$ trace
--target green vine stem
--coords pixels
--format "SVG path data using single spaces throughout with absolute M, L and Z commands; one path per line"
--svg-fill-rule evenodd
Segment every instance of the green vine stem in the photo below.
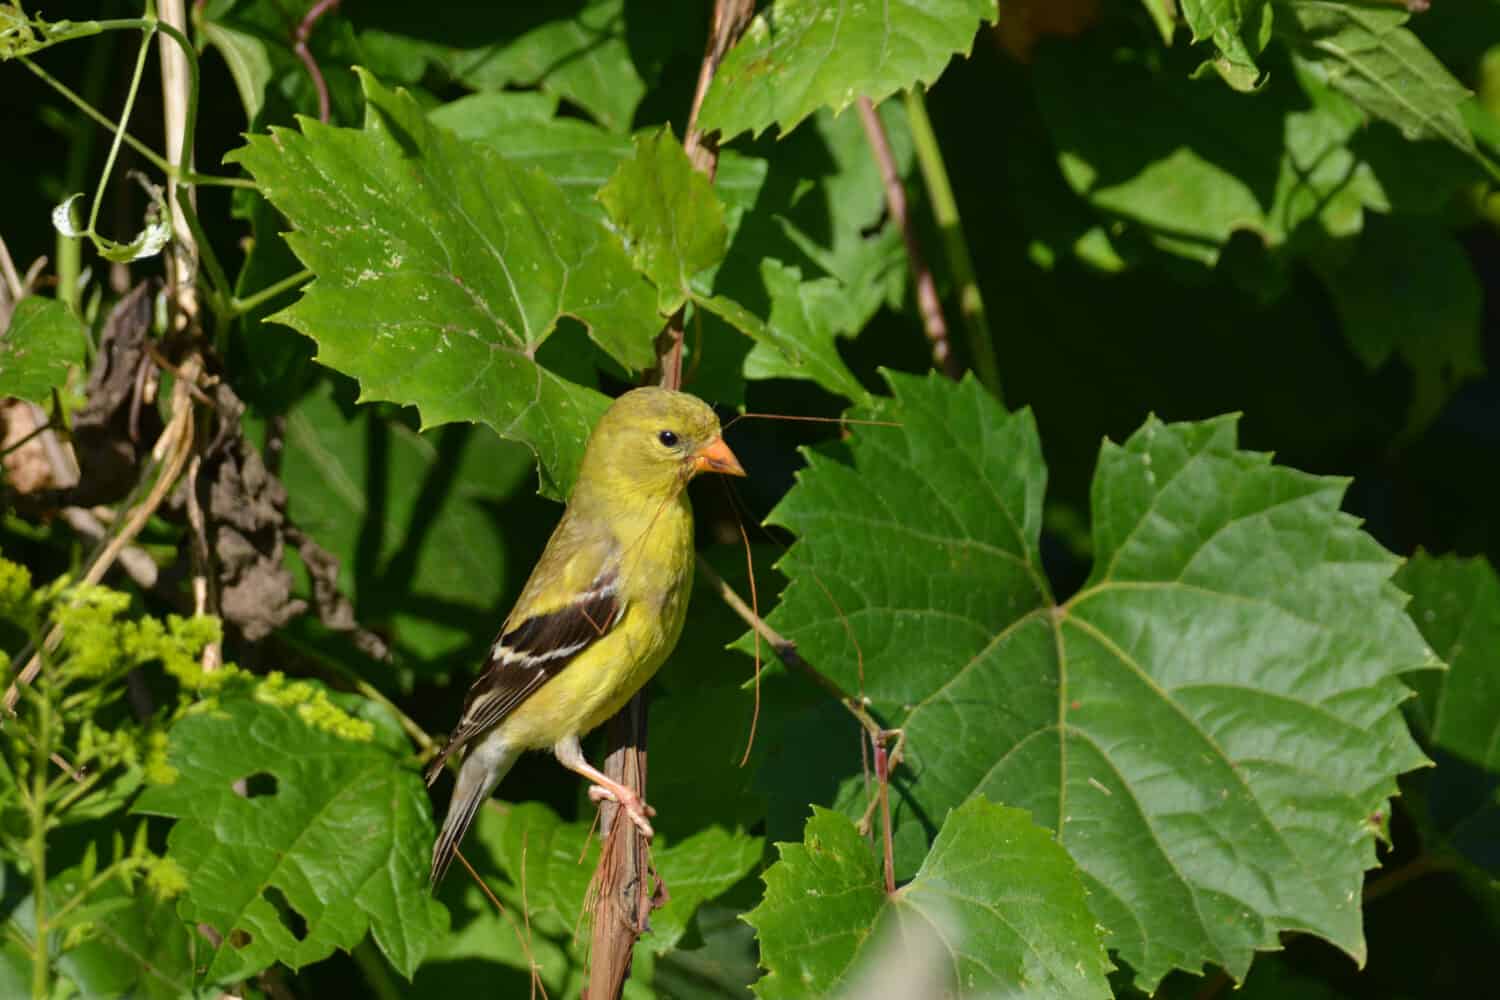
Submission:
M 124 107 L 101 173 L 90 209 L 86 226 L 86 234 L 95 234 L 98 213 L 103 201 L 106 188 L 114 167 L 131 112 L 135 103 L 149 50 L 151 36 L 148 32 L 141 43 L 125 100 Z
M 203 186 L 214 186 L 255 189 L 255 183 L 247 178 L 211 175 L 189 170 L 184 173 L 148 145 L 122 129 L 122 141 L 164 174 L 182 183 Z M 93 104 L 46 71 L 43 67 L 27 56 L 19 56 L 18 61 L 66 100 L 101 127 L 111 131 L 121 130 L 120 124 L 95 108 Z
M 35 1000 L 46 1000 L 50 995 L 50 949 L 47 904 L 47 852 L 48 748 L 51 738 L 51 705 L 45 694 L 37 692 L 39 718 L 34 749 L 31 780 L 32 790 L 27 803 L 31 830 L 28 845 L 32 863 L 33 907 L 35 950 L 33 957 L 32 995 Z
M 178 164 L 172 170 L 177 178 L 189 177 L 199 95 L 199 70 L 196 53 L 187 37 L 180 30 L 156 17 L 154 2 L 148 0 L 145 17 L 38 25 L 44 30 L 44 38 L 30 47 L 29 52 L 34 53 L 63 42 L 111 31 L 141 31 L 144 35 L 119 122 L 113 124 L 114 137 L 89 210 L 88 221 L 83 233 L 103 253 L 106 241 L 98 235 L 95 227 L 105 191 L 121 146 L 126 141 L 128 120 L 133 109 L 152 39 L 158 32 L 171 38 L 185 55 L 188 77 L 186 114 L 183 127 L 183 144 Z M 80 107 L 88 104 L 63 87 L 22 54 L 22 62 Z M 153 154 L 149 159 L 158 164 L 167 162 Z M 105 118 L 88 106 L 91 117 Z
M 915 149 L 927 192 L 943 239 L 950 270 L 958 289 L 960 309 L 975 370 L 981 381 L 998 399 L 1002 398 L 998 368 L 986 311 L 960 221 L 958 209 L 940 147 L 928 116 L 923 95 L 919 88 L 914 87 L 905 94 L 905 104 Z

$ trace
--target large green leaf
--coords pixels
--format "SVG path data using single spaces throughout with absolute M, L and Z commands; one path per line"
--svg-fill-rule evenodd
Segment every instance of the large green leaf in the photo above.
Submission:
M 1474 142 L 1459 109 L 1469 93 L 1405 25 L 1411 14 L 1400 5 L 1379 6 L 1322 0 L 1277 0 L 1284 13 L 1276 23 L 1300 58 L 1324 76 L 1327 82 L 1370 113 L 1397 126 L 1409 138 L 1438 137 L 1467 152 L 1474 152 Z
M 853 0 L 778 0 L 770 10 L 757 16 L 722 63 L 700 110 L 700 125 L 722 131 L 726 140 L 747 129 L 756 134 L 776 123 L 784 135 L 821 106 L 841 111 L 862 96 L 878 102 L 894 92 L 935 80 L 955 53 L 968 53 L 981 23 L 997 18 L 995 0 L 900 0 L 878 5 Z
M 683 148 L 668 127 L 636 137 L 634 156 L 623 162 L 597 195 L 626 238 L 637 268 L 651 280 L 658 290 L 658 310 L 667 316 L 682 306 L 691 295 L 694 276 L 721 263 L 729 237 L 723 209 L 708 178 L 694 169 Z
M 1038 550 L 1045 472 L 1031 415 L 1007 413 L 976 384 L 890 374 L 895 400 L 871 412 L 901 427 L 860 427 L 847 442 L 851 465 L 817 453 L 771 518 L 800 536 L 780 566 L 791 581 L 770 621 L 816 665 L 907 733 L 909 770 L 897 772 L 897 849 L 902 871 L 912 871 L 937 816 L 978 794 L 1026 808 L 1056 833 L 1082 869 L 1094 914 L 1111 931 L 1110 943 L 1150 987 L 1171 969 L 1214 963 L 1242 977 L 1255 949 L 1275 947 L 1282 930 L 1311 931 L 1362 957 L 1359 886 L 1374 861 L 1372 814 L 1381 813 L 1400 773 L 1423 763 L 1398 708 L 1408 694 L 1398 675 L 1433 662 L 1389 581 L 1397 562 L 1337 508 L 1345 483 L 1273 466 L 1266 455 L 1237 450 L 1233 418 L 1170 426 L 1152 419 L 1123 445 L 1104 444 L 1092 490 L 1094 569 L 1083 588 L 1061 605 L 1053 600 Z M 841 804 L 861 809 L 858 780 L 846 784 Z
M 524 492 L 532 463 L 522 447 L 501 440 L 485 427 L 451 427 L 420 435 L 400 419 L 369 406 L 349 413 L 326 384 L 300 402 L 286 417 L 281 475 L 290 495 L 289 513 L 321 546 L 340 558 L 341 587 L 354 603 L 357 620 L 386 636 L 400 663 L 435 671 L 457 669 L 465 677 L 483 658 L 503 615 L 505 589 L 526 567 L 517 567 L 515 550 L 504 545 L 500 520 L 492 506 Z M 544 525 L 547 512 L 539 509 L 533 516 Z
M 8 328 L 0 337 L 0 397 L 13 396 L 39 403 L 47 402 L 53 389 L 65 385 L 70 367 L 83 362 L 87 339 L 83 326 L 64 304 L 54 299 L 30 295 L 15 305 Z
M 833 995 L 866 996 L 872 967 L 880 966 L 885 955 L 898 955 L 903 966 L 927 961 L 936 967 L 919 996 L 1019 996 L 1073 1000 L 1111 996 L 1105 975 L 1109 967 L 1076 868 L 1064 850 L 1022 810 L 997 806 L 977 796 L 949 813 L 916 877 L 888 897 L 883 886 L 880 861 L 847 817 L 815 808 L 802 844 L 778 844 L 781 860 L 765 872 L 766 894 L 762 904 L 744 918 L 757 929 L 767 974 L 754 987 L 762 1000 L 789 1000 Z M 918 948 L 917 943 L 935 938 L 935 947 Z M 891 969 L 879 982 L 889 990 Z
M 318 277 L 299 301 L 276 317 L 316 340 L 321 361 L 359 379 L 365 397 L 416 405 L 426 426 L 459 420 L 481 421 L 538 453 L 545 493 L 566 494 L 590 429 L 607 403 L 602 395 L 539 366 L 535 354 L 565 314 L 585 322 L 594 340 L 628 369 L 649 365 L 658 322 L 651 288 L 635 273 L 617 240 L 598 223 L 573 212 L 558 185 L 533 170 L 515 167 L 486 147 L 460 139 L 428 122 L 410 96 L 385 89 L 365 74 L 368 121 L 364 130 L 333 128 L 305 119 L 300 133 L 278 129 L 230 155 L 253 172 L 262 190 L 297 227 L 287 242 Z
M 168 758 L 177 775 L 175 782 L 146 789 L 134 809 L 177 819 L 168 840 L 168 855 L 187 871 L 189 886 L 178 908 L 183 921 L 213 927 L 222 942 L 200 964 L 209 983 L 237 982 L 278 961 L 296 968 L 353 947 L 369 932 L 396 969 L 409 978 L 445 928 L 444 909 L 426 893 L 427 860 L 435 833 L 425 787 L 416 769 L 402 760 L 401 747 L 329 732 L 328 706 L 263 696 L 233 698 L 182 719 L 171 728 Z

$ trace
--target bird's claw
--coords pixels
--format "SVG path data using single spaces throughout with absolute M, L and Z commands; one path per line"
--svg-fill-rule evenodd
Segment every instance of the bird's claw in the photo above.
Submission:
M 609 801 L 616 803 L 626 814 L 639 830 L 643 836 L 649 840 L 654 837 L 654 831 L 647 817 L 656 815 L 655 810 L 636 795 L 631 794 L 623 798 L 607 787 L 595 784 L 588 788 L 588 797 L 595 802 Z

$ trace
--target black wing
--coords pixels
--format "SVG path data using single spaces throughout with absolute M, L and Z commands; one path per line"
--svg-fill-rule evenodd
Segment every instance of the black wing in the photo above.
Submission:
M 612 567 L 595 579 L 588 590 L 566 606 L 527 619 L 501 633 L 482 672 L 468 692 L 458 725 L 429 767 L 426 778 L 431 785 L 448 756 L 476 736 L 500 722 L 594 642 L 609 632 L 623 615 L 624 606 L 619 597 L 616 572 Z

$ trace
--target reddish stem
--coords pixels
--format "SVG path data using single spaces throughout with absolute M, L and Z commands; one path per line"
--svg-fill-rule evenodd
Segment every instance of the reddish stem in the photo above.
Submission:
M 332 9 L 338 6 L 341 0 L 319 0 L 307 13 L 294 31 L 293 38 L 293 50 L 308 72 L 316 89 L 318 100 L 320 121 L 326 124 L 330 119 L 331 112 L 329 92 L 324 78 L 317 63 L 308 46 L 308 40 L 317 22 Z
M 889 803 L 889 779 L 890 775 L 889 758 L 885 744 L 886 734 L 882 733 L 874 748 L 874 764 L 876 773 L 882 818 L 883 855 L 885 888 L 888 895 L 894 894 L 895 888 L 893 850 L 893 837 Z
M 858 112 L 883 180 L 889 213 L 901 230 L 913 276 L 919 310 L 922 316 L 925 332 L 930 342 L 934 365 L 951 378 L 958 379 L 963 371 L 951 349 L 948 331 L 932 273 L 925 260 L 910 215 L 905 191 L 885 129 L 871 101 L 861 96 L 857 103 Z

